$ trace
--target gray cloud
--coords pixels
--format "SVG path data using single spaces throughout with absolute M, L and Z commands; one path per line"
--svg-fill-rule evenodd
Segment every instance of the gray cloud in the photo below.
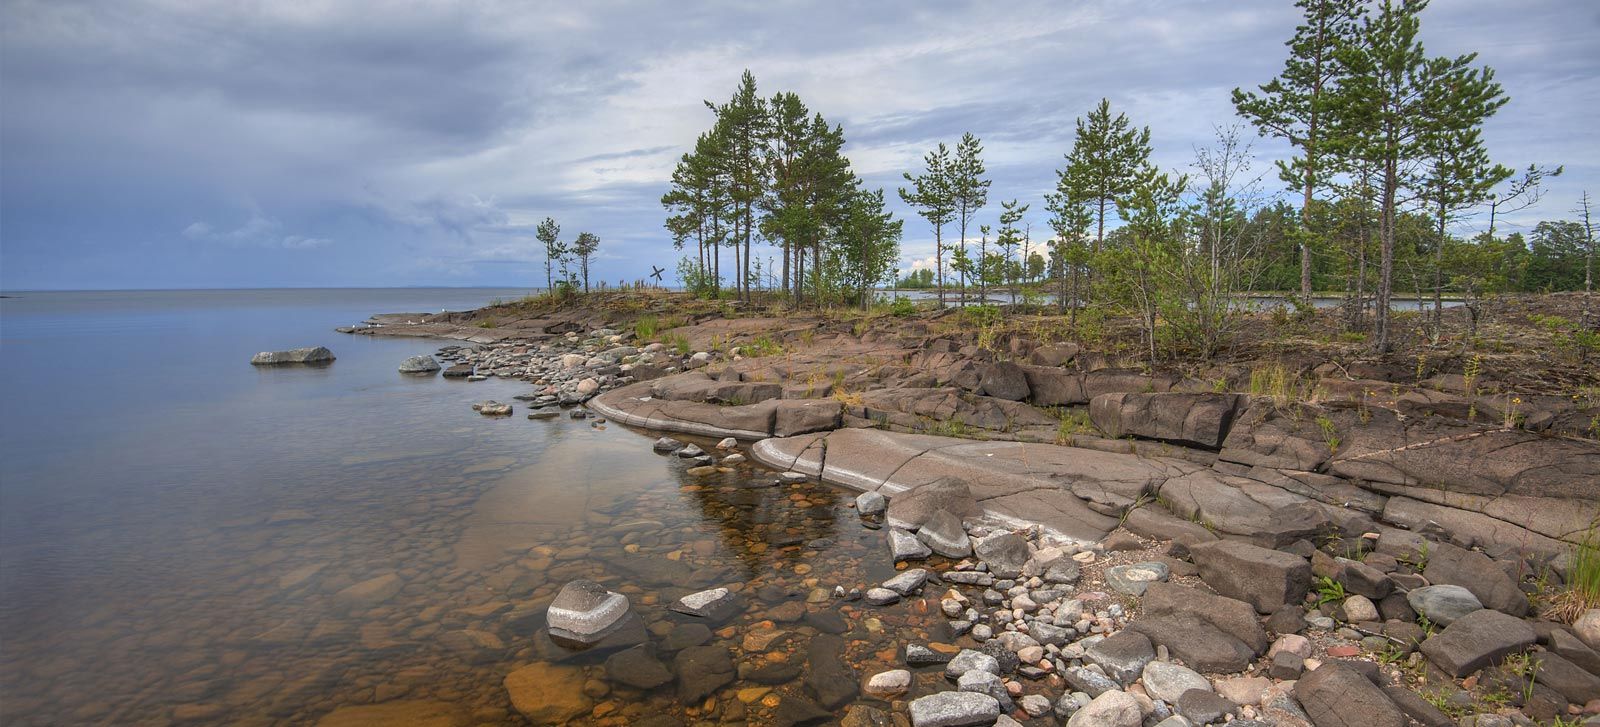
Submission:
M 304 283 L 307 256 L 317 256 L 319 282 L 355 284 L 519 284 L 543 272 L 531 229 L 548 214 L 571 236 L 584 229 L 601 235 L 603 278 L 633 278 L 674 260 L 658 204 L 674 162 L 711 120 L 700 101 L 725 99 L 746 66 L 755 72 L 765 94 L 790 89 L 846 131 L 852 161 L 870 185 L 894 188 L 931 145 L 971 131 L 985 140 L 995 202 L 979 221 L 992 223 L 1001 198 L 1034 202 L 1035 227 L 1077 118 L 1103 97 L 1153 131 L 1159 163 L 1184 168 L 1215 126 L 1233 120 L 1228 90 L 1264 82 L 1276 72 L 1297 16 L 1284 0 L 1047 3 L 903 2 L 823 7 L 801 2 L 681 4 L 583 3 L 238 3 L 167 0 L 13 0 L 0 9 L 0 141 L 6 156 L 0 171 L 0 283 L 9 288 Z M 1506 164 L 1566 163 L 1543 205 L 1510 222 L 1513 227 L 1564 215 L 1581 189 L 1600 187 L 1600 155 L 1583 122 L 1600 109 L 1600 55 L 1592 51 L 1600 13 L 1583 0 L 1528 0 L 1513 8 L 1488 0 L 1436 2 L 1423 21 L 1431 53 L 1481 52 L 1514 99 L 1485 130 L 1493 154 Z M 931 234 L 908 210 L 906 264 L 931 252 Z M 1288 150 L 1273 140 L 1260 140 L 1261 167 Z M 204 257 L 188 254 L 199 243 L 220 251 Z

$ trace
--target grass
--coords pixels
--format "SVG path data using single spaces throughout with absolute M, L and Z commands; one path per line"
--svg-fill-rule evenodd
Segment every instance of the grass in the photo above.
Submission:
M 1318 594 L 1318 606 L 1333 602 L 1343 602 L 1348 596 L 1343 584 L 1329 577 L 1324 576 L 1319 578 L 1316 583 L 1316 590 Z
M 1317 417 L 1316 422 L 1323 434 L 1324 439 L 1331 453 L 1336 453 L 1341 442 L 1341 440 L 1334 423 L 1328 416 L 1325 415 Z
M 740 354 L 746 357 L 762 357 L 783 354 L 783 347 L 767 335 L 762 335 L 740 347 Z
M 1092 423 L 1087 409 L 1083 408 L 1061 407 L 1055 407 L 1050 410 L 1059 420 L 1057 435 L 1057 443 L 1069 446 L 1074 442 L 1076 434 L 1095 434 L 1097 430 Z
M 1270 397 L 1280 407 L 1303 402 L 1313 402 L 1316 398 L 1315 383 L 1291 371 L 1279 361 L 1253 369 L 1251 373 L 1249 392 L 1252 396 Z
M 930 419 L 924 419 L 924 432 L 933 435 L 961 438 L 970 438 L 973 432 L 972 428 L 964 422 L 958 419 L 950 419 L 937 421 Z
M 690 343 L 687 337 L 681 334 L 675 334 L 670 336 L 668 342 L 675 350 L 678 355 L 688 355 L 691 351 Z
M 1544 615 L 1548 618 L 1570 624 L 1587 609 L 1600 607 L 1600 541 L 1597 537 L 1596 525 L 1592 525 L 1580 542 L 1574 545 L 1571 551 L 1571 561 L 1566 574 L 1566 585 L 1563 591 L 1554 597 Z
M 487 329 L 496 327 L 497 323 L 492 320 L 486 319 L 480 321 L 475 325 L 478 327 Z

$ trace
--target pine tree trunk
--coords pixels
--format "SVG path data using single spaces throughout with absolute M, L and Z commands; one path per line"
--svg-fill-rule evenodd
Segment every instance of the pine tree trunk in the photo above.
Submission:
M 782 269 L 782 289 L 785 294 L 789 294 L 791 290 L 790 283 L 791 264 L 790 255 L 790 243 L 786 238 L 782 245 L 783 264 Z
M 1392 291 L 1395 235 L 1395 209 L 1398 181 L 1398 161 L 1392 158 L 1385 160 L 1380 217 L 1380 265 L 1378 286 L 1375 298 L 1375 350 L 1381 354 L 1389 351 L 1389 337 L 1390 300 Z
M 946 299 L 944 287 L 943 264 L 942 227 L 936 227 L 936 258 L 938 298 L 940 308 L 943 309 L 946 304 Z
M 1434 279 L 1433 312 L 1432 316 L 1434 335 L 1436 339 L 1442 335 L 1442 285 L 1443 249 L 1445 244 L 1446 222 L 1446 210 L 1442 202 L 1438 211 Z

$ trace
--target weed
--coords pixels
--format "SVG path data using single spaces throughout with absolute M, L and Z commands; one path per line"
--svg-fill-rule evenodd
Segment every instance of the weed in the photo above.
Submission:
M 1525 415 L 1521 415 L 1517 413 L 1517 408 L 1522 402 L 1520 397 L 1514 396 L 1510 398 L 1503 414 L 1503 426 L 1508 429 L 1520 427 L 1521 423 L 1525 420 Z
M 1595 525 L 1591 525 L 1581 541 L 1572 546 L 1570 561 L 1567 571 L 1565 589 L 1553 599 L 1551 606 L 1545 613 L 1545 617 L 1570 624 L 1587 609 L 1600 607 L 1600 544 Z
M 1317 578 L 1316 589 L 1318 596 L 1317 606 L 1333 602 L 1343 602 L 1348 596 L 1343 584 L 1327 576 Z
M 740 347 L 740 354 L 746 357 L 761 357 L 779 355 L 783 353 L 782 347 L 768 335 L 763 335 Z
M 687 337 L 682 334 L 675 334 L 670 337 L 670 342 L 679 356 L 688 355 L 691 350 L 690 342 Z
M 897 295 L 890 307 L 890 314 L 896 317 L 907 317 L 913 315 L 917 309 L 915 303 L 906 297 Z
M 923 428 L 925 433 L 934 435 L 961 438 L 970 438 L 973 432 L 971 427 L 963 421 L 958 419 L 934 420 L 930 418 L 923 418 Z
M 1328 416 L 1322 415 L 1317 418 L 1316 422 L 1323 434 L 1324 439 L 1331 453 L 1336 453 L 1341 442 L 1341 440 L 1334 423 Z
M 1249 393 L 1254 396 L 1271 397 L 1277 406 L 1284 407 L 1299 402 L 1312 402 L 1316 393 L 1314 383 L 1290 371 L 1279 361 L 1252 370 L 1251 375 Z
M 800 339 L 805 346 L 809 347 L 813 343 L 815 334 L 814 329 L 808 328 L 800 332 Z
M 634 322 L 634 331 L 636 339 L 642 341 L 652 341 L 661 329 L 659 319 L 654 315 L 642 317 Z
M 478 327 L 487 329 L 496 327 L 497 323 L 492 320 L 486 319 L 480 321 L 475 325 Z

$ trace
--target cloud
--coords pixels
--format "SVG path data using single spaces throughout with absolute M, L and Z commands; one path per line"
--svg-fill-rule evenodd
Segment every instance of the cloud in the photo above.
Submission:
M 745 67 L 755 72 L 763 94 L 792 89 L 815 111 L 844 126 L 852 165 L 870 187 L 888 187 L 891 208 L 906 221 L 903 268 L 933 252 L 932 230 L 892 193 L 931 146 L 970 131 L 983 138 L 993 188 L 977 222 L 995 225 L 1000 199 L 1021 198 L 1037 228 L 1076 120 L 1103 97 L 1153 132 L 1157 163 L 1183 170 L 1217 125 L 1234 119 L 1228 91 L 1263 83 L 1277 73 L 1298 16 L 1284 0 L 1244 0 L 1228 3 L 1021 0 L 1008 5 L 883 2 L 818 11 L 802 3 L 692 5 L 616 2 L 570 4 L 370 2 L 233 3 L 220 0 L 12 0 L 0 25 L 0 139 L 7 161 L 0 169 L 0 284 L 7 286 L 116 287 L 237 281 L 254 285 L 298 285 L 312 272 L 268 252 L 317 250 L 334 284 L 520 284 L 541 258 L 531 230 L 547 215 L 559 220 L 567 239 L 585 230 L 602 236 L 601 277 L 633 279 L 676 261 L 659 202 L 676 160 L 712 122 L 702 100 L 725 101 Z M 1485 129 L 1491 153 L 1508 166 L 1566 163 L 1543 205 L 1505 223 L 1511 228 L 1565 215 L 1582 189 L 1600 189 L 1600 145 L 1575 125 L 1600 110 L 1600 56 L 1591 51 L 1600 16 L 1585 0 L 1525 0 L 1513 14 L 1492 0 L 1434 2 L 1423 18 L 1424 41 L 1432 54 L 1479 51 L 1513 99 Z M 1280 141 L 1258 142 L 1262 168 L 1290 152 Z M 191 254 L 199 241 L 213 243 L 207 255 Z

